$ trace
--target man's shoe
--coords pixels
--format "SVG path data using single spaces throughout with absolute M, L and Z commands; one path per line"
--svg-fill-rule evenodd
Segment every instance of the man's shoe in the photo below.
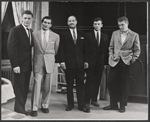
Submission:
M 38 115 L 37 112 L 38 111 L 31 111 L 31 116 L 32 116 L 34 117 Z
M 85 107 L 81 108 L 79 108 L 79 110 L 84 112 L 89 113 L 90 111 L 90 109 Z
M 43 108 L 42 106 L 41 111 L 44 113 L 49 113 L 49 109 L 47 108 Z
M 99 107 L 100 106 L 98 102 L 91 102 L 91 104 L 97 107 Z
M 90 113 L 90 108 L 88 108 L 84 107 L 83 110 L 84 112 L 89 113 Z
M 123 113 L 124 111 L 125 113 L 125 107 L 123 105 L 121 108 L 120 106 L 119 112 Z
M 116 107 L 113 107 L 109 105 L 109 106 L 104 107 L 103 110 L 118 110 L 118 109 L 117 105 Z
M 26 110 L 24 114 L 27 116 L 31 115 L 29 114 L 31 113 L 27 111 Z
M 90 109 L 90 104 L 86 103 L 85 106 L 85 108 Z
M 67 106 L 66 111 L 71 111 L 73 109 L 70 107 L 68 107 Z

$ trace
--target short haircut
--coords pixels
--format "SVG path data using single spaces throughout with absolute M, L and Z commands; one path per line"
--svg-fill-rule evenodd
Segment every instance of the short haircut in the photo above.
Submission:
M 94 19 L 93 22 L 96 21 L 96 22 L 99 21 L 103 22 L 101 18 L 99 17 L 98 17 Z
M 72 15 L 68 17 L 67 22 L 70 17 L 74 17 L 77 22 L 77 19 L 75 15 Z
M 125 16 L 118 18 L 118 22 L 120 22 L 124 21 L 128 23 L 129 25 L 129 21 L 127 17 Z
M 51 20 L 51 25 L 53 23 L 52 18 L 50 16 L 46 16 L 42 18 L 41 22 L 43 23 L 44 21 L 44 19 L 48 19 Z
M 30 14 L 33 18 L 33 14 L 30 10 L 26 10 L 22 12 L 22 16 L 25 14 Z

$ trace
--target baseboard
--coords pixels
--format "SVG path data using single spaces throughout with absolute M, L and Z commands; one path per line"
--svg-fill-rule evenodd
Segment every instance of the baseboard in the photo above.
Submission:
M 148 103 L 148 97 L 146 96 L 138 96 L 132 95 L 128 95 L 128 102 L 141 103 Z

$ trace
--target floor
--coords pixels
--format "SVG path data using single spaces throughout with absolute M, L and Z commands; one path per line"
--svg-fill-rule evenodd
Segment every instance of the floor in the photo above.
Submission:
M 39 119 L 43 120 L 47 119 L 45 120 L 148 120 L 148 104 L 136 103 L 128 103 L 128 105 L 126 108 L 126 112 L 124 113 L 120 113 L 117 111 L 112 110 L 108 111 L 104 111 L 102 108 L 105 106 L 109 105 L 109 101 L 103 100 L 99 100 L 100 107 L 95 107 L 91 105 L 91 112 L 89 113 L 85 113 L 81 111 L 80 112 L 77 108 L 76 97 L 75 100 L 75 109 L 74 109 L 71 111 L 65 111 L 65 109 L 67 105 L 66 94 L 56 93 L 52 93 L 51 96 L 50 104 L 49 109 L 50 109 L 50 113 L 46 114 L 42 113 L 39 108 L 37 117 L 25 116 L 20 114 L 20 115 L 14 112 L 13 113 L 14 103 L 14 99 L 9 100 L 8 102 L 1 105 L 1 114 L 2 120 L 23 120 L 39 120 Z M 30 110 L 31 106 L 31 93 L 29 93 L 28 98 L 26 105 L 26 109 L 29 110 Z

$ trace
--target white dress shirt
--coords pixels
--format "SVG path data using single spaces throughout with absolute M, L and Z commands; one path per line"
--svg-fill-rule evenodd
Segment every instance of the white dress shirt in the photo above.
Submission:
M 43 40 L 44 32 L 45 32 L 46 38 L 46 42 L 48 42 L 49 36 L 50 31 L 48 30 L 46 31 L 42 30 L 41 32 L 43 33 L 41 33 L 42 37 L 42 42 Z
M 70 31 L 73 38 L 74 39 L 73 33 L 73 29 L 70 28 Z M 76 38 L 77 40 L 77 29 L 76 28 L 74 29 Z
M 30 37 L 30 45 L 31 43 L 31 32 L 29 32 L 30 30 L 31 29 L 28 27 L 25 27 L 22 23 L 22 25 L 24 28 L 26 32 L 28 37 Z M 28 32 L 27 28 L 29 29 L 29 30 Z M 30 34 L 30 35 L 29 36 L 29 34 Z
M 124 33 L 120 32 L 121 40 L 122 44 L 124 44 L 126 38 L 128 33 L 128 31 L 126 32 L 122 32 Z
M 99 41 L 98 46 L 100 44 L 101 32 L 102 31 L 98 31 L 94 30 L 95 36 L 97 41 L 97 31 L 99 34 Z

